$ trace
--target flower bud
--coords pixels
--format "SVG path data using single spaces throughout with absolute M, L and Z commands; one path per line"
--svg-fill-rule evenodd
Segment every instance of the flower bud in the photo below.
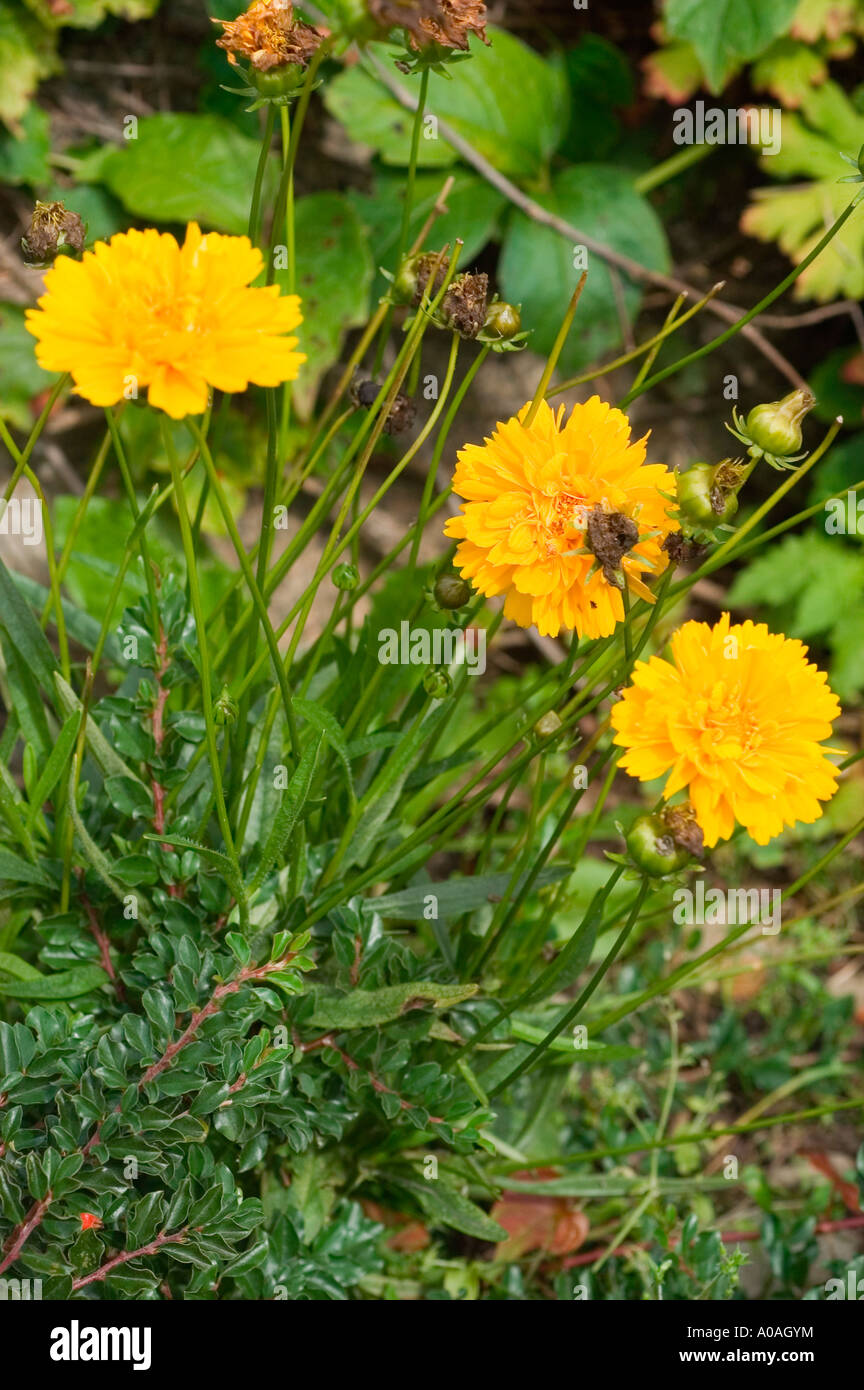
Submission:
M 227 685 L 223 685 L 220 695 L 214 703 L 214 714 L 215 722 L 220 725 L 228 725 L 233 723 L 236 719 L 239 711 L 237 703 L 232 699 Z
M 248 76 L 252 85 L 262 96 L 269 98 L 295 95 L 305 80 L 305 71 L 299 64 L 292 62 L 264 71 L 252 66 L 248 69 Z
M 482 337 L 484 341 L 508 341 L 515 337 L 521 330 L 521 316 L 520 309 L 504 301 L 496 300 L 488 306 L 482 330 Z
M 351 591 L 356 588 L 359 582 L 359 574 L 357 568 L 352 564 L 344 563 L 335 567 L 331 576 L 332 581 L 336 588 L 345 591 Z
M 437 700 L 444 699 L 452 693 L 452 683 L 449 673 L 441 667 L 431 667 L 424 673 L 423 686 L 426 694 Z
M 468 583 L 457 575 L 447 573 L 438 576 L 433 587 L 433 595 L 435 603 L 442 609 L 455 610 L 464 606 L 468 601 L 471 595 L 471 589 Z
M 21 242 L 22 255 L 27 263 L 34 266 L 41 266 L 51 264 L 59 254 L 81 255 L 86 239 L 86 225 L 77 213 L 67 210 L 62 202 L 45 202 L 37 201 L 26 233 Z
M 727 459 L 720 464 L 695 463 L 683 473 L 676 474 L 676 485 L 680 524 L 685 538 L 709 538 L 718 526 L 728 523 L 738 510 L 737 488 L 743 475 L 739 467 Z
M 681 870 L 689 862 L 691 855 L 686 849 L 677 844 L 661 815 L 652 814 L 638 817 L 631 828 L 626 841 L 628 854 L 633 864 L 649 877 L 660 878 Z
M 543 739 L 551 737 L 561 729 L 562 725 L 559 716 L 553 711 L 549 711 L 540 718 L 534 726 L 534 731 L 539 738 Z
M 754 455 L 751 448 L 751 456 L 772 455 L 776 458 L 785 458 L 798 453 L 802 445 L 801 421 L 816 402 L 810 390 L 798 389 L 777 402 L 760 405 L 751 410 L 746 420 L 745 432 L 749 437 L 751 444 L 758 452 Z

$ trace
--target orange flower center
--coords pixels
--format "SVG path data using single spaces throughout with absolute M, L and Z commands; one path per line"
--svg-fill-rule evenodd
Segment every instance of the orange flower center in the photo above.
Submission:
M 691 716 L 701 749 L 715 758 L 739 759 L 746 754 L 756 750 L 762 742 L 766 732 L 763 718 L 759 719 L 735 687 L 731 689 L 722 682 L 717 680 L 708 695 L 695 699 L 691 707 Z

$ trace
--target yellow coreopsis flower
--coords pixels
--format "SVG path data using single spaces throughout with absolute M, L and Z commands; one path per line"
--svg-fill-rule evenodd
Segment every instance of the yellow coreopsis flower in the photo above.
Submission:
M 563 405 L 556 412 L 543 400 L 531 424 L 523 424 L 531 407 L 501 425 L 483 445 L 469 445 L 460 451 L 452 489 L 465 500 L 461 515 L 447 521 L 444 533 L 459 540 L 455 563 L 465 577 L 485 596 L 506 595 L 504 614 L 525 628 L 535 624 L 541 634 L 555 636 L 563 627 L 594 638 L 609 635 L 624 615 L 620 584 L 625 579 L 631 592 L 652 599 L 640 576 L 645 571 L 660 573 L 668 563 L 662 541 L 679 525 L 666 514 L 672 504 L 661 493 L 674 493 L 674 477 L 662 464 L 645 464 L 647 436 L 634 444 L 627 416 L 595 397 L 575 406 L 565 422 Z
M 27 327 L 37 340 L 36 355 L 41 366 L 52 372 L 70 372 L 79 393 L 96 406 L 109 406 L 148 388 L 149 403 L 176 419 L 205 411 L 210 386 L 229 393 L 243 392 L 250 383 L 271 387 L 295 378 L 306 355 L 296 352 L 297 337 L 285 337 L 302 322 L 299 297 L 281 295 L 277 286 L 249 287 L 264 267 L 262 255 L 245 236 L 202 235 L 196 223 L 190 223 L 182 246 L 168 233 L 132 230 L 98 243 L 78 261 L 62 257 L 45 276 L 46 292 L 27 316 Z
M 816 821 L 836 789 L 838 773 L 822 745 L 841 709 L 824 673 L 807 660 L 807 649 L 801 642 L 770 633 L 766 626 L 748 621 L 732 626 L 727 612 L 713 628 L 694 620 L 683 625 L 672 638 L 672 663 L 656 656 L 636 664 L 631 685 L 611 710 L 616 743 L 626 749 L 620 766 L 642 781 L 651 781 L 669 772 L 664 799 L 687 787 L 707 847 L 730 837 L 737 821 L 758 844 L 765 845 L 786 826 Z

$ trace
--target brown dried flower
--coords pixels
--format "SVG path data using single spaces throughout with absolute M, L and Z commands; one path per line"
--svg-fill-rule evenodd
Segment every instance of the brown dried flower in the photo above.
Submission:
M 60 254 L 80 254 L 83 250 L 86 238 L 86 227 L 78 213 L 67 210 L 62 202 L 36 202 L 26 234 L 21 241 L 22 255 L 29 265 L 48 265 Z
M 587 533 L 588 545 L 602 569 L 607 582 L 614 584 L 624 556 L 639 541 L 639 531 L 635 521 L 621 513 L 606 513 L 600 505 L 595 505 L 587 516 Z
M 216 44 L 227 51 L 229 63 L 237 64 L 237 54 L 247 59 L 257 72 L 265 72 L 294 63 L 304 68 L 326 35 L 323 32 L 295 18 L 292 3 L 288 0 L 254 0 L 250 7 L 234 21 L 213 21 L 221 24 L 224 32 Z
M 406 30 L 410 46 L 416 51 L 431 42 L 450 48 L 469 50 L 469 34 L 473 33 L 488 45 L 485 27 L 486 5 L 480 0 L 367 0 L 369 13 L 376 22 L 387 28 L 400 27 Z

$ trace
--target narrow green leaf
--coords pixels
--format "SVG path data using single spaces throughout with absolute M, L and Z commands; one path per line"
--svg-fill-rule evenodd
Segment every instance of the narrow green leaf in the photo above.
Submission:
M 250 899 L 260 886 L 272 866 L 282 855 L 305 805 L 310 789 L 323 734 L 319 734 L 305 749 L 286 789 L 270 833 L 261 853 L 261 859 L 249 884 L 248 890 Z
M 350 802 L 352 811 L 356 805 L 356 797 L 348 748 L 343 732 L 334 715 L 318 703 L 294 697 L 293 703 L 295 710 L 304 718 L 321 732 L 342 763 L 345 770 Z
M 48 976 L 14 981 L 0 981 L 0 994 L 19 999 L 52 1000 L 62 1000 L 74 998 L 88 993 L 108 983 L 108 976 L 100 966 L 86 965 Z
M 31 832 L 45 802 L 49 799 L 65 770 L 75 744 L 79 723 L 79 714 L 71 713 L 61 729 L 34 789 L 27 818 L 27 829 Z
M 0 559 L 0 628 L 4 629 L 27 665 L 43 688 L 50 692 L 52 676 L 56 669 L 56 662 L 50 646 L 31 609 L 19 592 L 6 565 Z
M 477 984 L 440 984 L 433 982 L 409 982 L 372 991 L 355 989 L 349 994 L 342 996 L 321 990 L 315 990 L 315 1006 L 311 1021 L 317 1027 L 347 1029 L 377 1026 L 388 1022 L 400 1016 L 412 1007 L 448 1008 L 473 996 L 477 991 Z

